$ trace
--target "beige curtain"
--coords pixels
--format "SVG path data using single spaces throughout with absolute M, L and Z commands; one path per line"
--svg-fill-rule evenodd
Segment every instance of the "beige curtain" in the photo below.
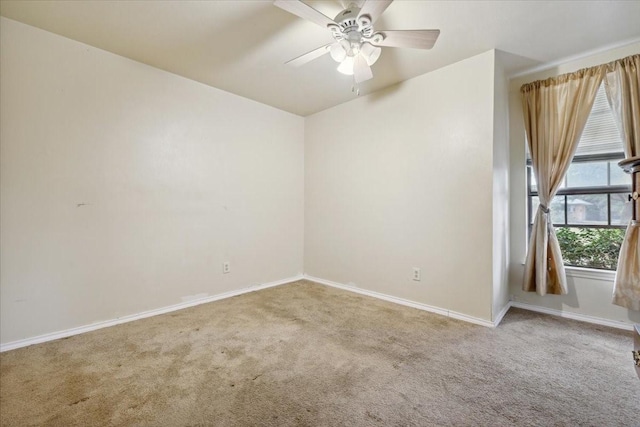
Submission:
M 525 266 L 523 290 L 544 294 L 568 294 L 566 279 L 560 247 L 551 220 L 550 204 L 571 162 L 594 101 L 597 90 L 602 80 L 604 71 L 603 67 L 596 67 L 521 86 L 525 127 L 533 169 L 537 181 L 540 204 L 533 223 Z
M 633 55 L 603 66 L 606 73 L 604 78 L 606 94 L 613 111 L 624 146 L 626 160 L 640 156 L 640 55 Z M 636 218 L 629 223 L 620 252 L 614 287 L 613 303 L 631 309 L 640 311 L 640 217 L 640 201 L 636 201 Z M 636 188 L 640 190 L 640 174 L 635 174 Z

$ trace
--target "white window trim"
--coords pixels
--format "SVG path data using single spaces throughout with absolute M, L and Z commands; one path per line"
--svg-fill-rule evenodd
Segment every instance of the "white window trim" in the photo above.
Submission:
M 568 277 L 576 278 L 580 278 L 612 282 L 613 283 L 615 279 L 616 271 L 599 269 L 591 268 L 586 268 L 570 266 L 565 266 L 565 270 Z

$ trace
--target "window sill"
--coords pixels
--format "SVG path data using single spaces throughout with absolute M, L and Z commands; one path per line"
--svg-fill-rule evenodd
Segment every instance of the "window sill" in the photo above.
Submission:
M 565 270 L 568 277 L 589 279 L 594 280 L 598 280 L 605 281 L 614 282 L 616 271 L 596 269 L 576 267 L 565 266 Z
M 565 266 L 565 271 L 568 277 L 576 278 L 580 278 L 603 281 L 614 282 L 616 273 L 615 271 L 598 269 L 586 268 L 579 267 Z M 522 261 L 521 265 L 523 266 L 526 264 Z

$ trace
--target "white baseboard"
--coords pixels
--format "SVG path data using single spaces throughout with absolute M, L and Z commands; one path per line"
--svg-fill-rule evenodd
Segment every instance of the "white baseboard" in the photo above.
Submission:
M 633 330 L 633 324 L 586 315 L 552 309 L 515 301 L 510 301 L 510 307 L 519 308 L 527 310 L 560 317 L 576 320 L 584 322 L 626 330 Z
M 509 301 L 500 311 L 495 318 L 493 322 L 495 328 L 496 327 L 501 323 L 501 322 L 511 307 L 511 301 Z
M 402 305 L 445 316 L 471 323 L 487 327 L 496 327 L 497 323 L 441 308 L 393 296 L 351 286 L 311 276 L 305 274 L 304 279 L 317 283 L 360 294 L 383 300 Z
M 302 275 L 294 277 L 222 293 L 216 295 L 203 297 L 156 309 L 146 311 L 109 320 L 98 322 L 92 324 L 37 336 L 36 337 L 19 340 L 3 344 L 0 344 L 0 352 L 3 352 L 15 349 L 84 333 L 116 325 L 146 318 L 171 312 L 187 308 L 244 294 L 297 281 L 303 279 Z

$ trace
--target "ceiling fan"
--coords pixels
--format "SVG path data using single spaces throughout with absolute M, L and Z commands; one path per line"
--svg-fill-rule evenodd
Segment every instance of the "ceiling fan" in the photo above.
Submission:
M 391 47 L 429 49 L 433 47 L 441 30 L 389 30 L 375 31 L 373 25 L 394 0 L 368 0 L 352 2 L 332 19 L 300 0 L 275 0 L 274 5 L 286 11 L 330 30 L 335 41 L 304 54 L 287 62 L 288 65 L 301 66 L 327 53 L 339 64 L 338 71 L 347 75 L 353 75 L 356 84 L 371 79 L 373 75 L 371 67 L 381 55 L 381 47 Z

